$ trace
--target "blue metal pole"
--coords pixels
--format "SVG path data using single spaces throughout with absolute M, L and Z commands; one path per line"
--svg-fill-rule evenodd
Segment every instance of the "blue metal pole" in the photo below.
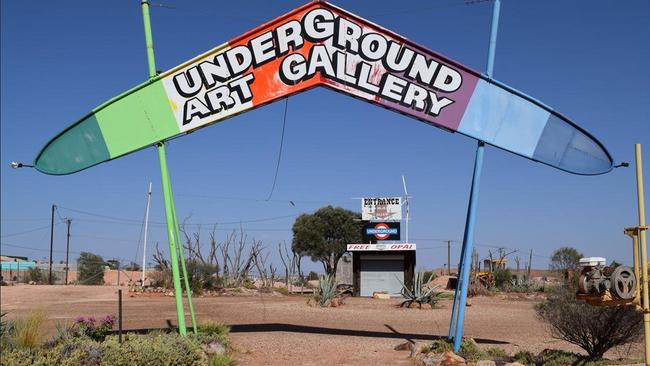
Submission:
M 493 75 L 493 71 L 495 54 L 497 39 L 500 11 L 500 0 L 494 0 L 493 10 L 491 27 L 490 42 L 488 52 L 487 72 L 487 76 L 491 79 Z
M 465 233 L 463 241 L 463 245 L 464 251 L 461 260 L 461 272 L 459 275 L 457 286 L 460 290 L 460 299 L 457 305 L 457 319 L 455 323 L 454 348 L 454 352 L 458 352 L 460 348 L 464 323 L 464 315 L 469 284 L 469 279 L 474 236 L 474 228 L 476 220 L 476 212 L 478 203 L 481 173 L 483 163 L 484 149 L 484 142 L 479 141 L 477 148 L 468 211 Z
M 473 250 L 474 232 L 480 187 L 480 181 L 483 162 L 484 150 L 484 141 L 479 141 L 477 147 L 469 203 L 462 249 L 462 253 L 459 277 L 457 284 L 456 296 L 460 291 L 460 299 L 452 309 L 452 319 L 449 326 L 455 325 L 454 346 L 454 352 L 458 352 L 460 349 L 464 324 L 464 316 L 470 277 L 471 257 Z M 500 9 L 500 0 L 494 0 L 491 27 L 489 48 L 488 51 L 487 75 L 490 79 L 493 73 Z

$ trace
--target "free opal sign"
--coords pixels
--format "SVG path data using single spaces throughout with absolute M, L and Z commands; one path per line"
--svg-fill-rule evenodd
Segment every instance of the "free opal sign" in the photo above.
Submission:
M 612 170 L 612 159 L 601 143 L 567 118 L 536 100 L 388 30 L 326 2 L 317 1 L 308 3 L 196 57 L 102 104 L 49 141 L 35 159 L 35 169 L 48 174 L 70 174 L 195 130 L 314 87 L 323 86 L 406 115 L 446 131 L 457 132 L 519 155 L 572 173 L 583 174 L 601 174 Z
M 416 250 L 416 243 L 396 243 L 392 244 L 347 244 L 347 251 L 395 251 Z

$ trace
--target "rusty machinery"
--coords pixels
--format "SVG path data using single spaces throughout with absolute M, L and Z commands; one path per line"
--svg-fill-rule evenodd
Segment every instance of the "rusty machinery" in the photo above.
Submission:
M 637 277 L 634 270 L 627 266 L 620 265 L 616 267 L 610 267 L 605 265 L 605 258 L 599 257 L 580 258 L 580 266 L 582 269 L 578 283 L 578 298 L 583 299 L 593 305 L 620 305 L 634 302 L 637 297 L 638 289 L 638 284 Z

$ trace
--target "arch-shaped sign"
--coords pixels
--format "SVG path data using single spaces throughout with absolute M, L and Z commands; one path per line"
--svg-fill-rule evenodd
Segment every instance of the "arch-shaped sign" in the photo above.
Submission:
M 567 118 L 534 99 L 392 32 L 326 2 L 317 1 L 309 3 L 174 68 L 106 102 L 49 141 L 36 158 L 35 167 L 41 172 L 58 175 L 69 174 L 130 153 L 164 140 L 193 131 L 279 99 L 319 86 L 324 86 L 409 116 L 451 132 L 457 132 L 530 159 L 576 174 L 601 174 L 612 170 L 612 159 L 602 144 Z

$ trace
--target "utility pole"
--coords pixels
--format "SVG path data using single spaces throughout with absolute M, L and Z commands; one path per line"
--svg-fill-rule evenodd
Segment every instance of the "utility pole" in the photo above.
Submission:
M 53 284 L 52 277 L 52 267 L 53 263 L 52 259 L 53 255 L 53 245 L 54 223 L 54 216 L 56 208 L 56 205 L 52 204 L 51 215 L 51 227 L 50 244 L 49 269 L 48 284 L 51 285 Z
M 70 233 L 71 219 L 66 219 L 67 227 L 67 236 L 66 253 L 66 257 L 65 278 L 65 285 L 68 285 L 69 262 L 69 258 L 70 238 Z
M 451 241 L 449 239 L 447 242 L 447 258 L 447 267 L 448 275 L 451 275 L 450 258 L 450 245 Z

